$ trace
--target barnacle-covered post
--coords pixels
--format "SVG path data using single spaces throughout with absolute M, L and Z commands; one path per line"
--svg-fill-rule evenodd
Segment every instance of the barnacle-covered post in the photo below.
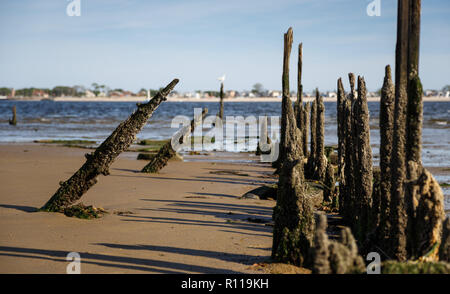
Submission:
M 173 142 L 169 141 L 161 147 L 159 151 L 141 171 L 145 173 L 156 173 L 160 171 L 164 167 L 167 165 L 168 161 L 176 155 L 176 151 L 173 148 L 172 143 Z M 187 128 L 183 128 L 180 132 L 179 137 L 179 143 L 182 144 L 189 134 L 194 132 L 196 126 L 202 121 L 203 121 L 208 112 L 207 107 L 202 110 L 201 118 L 194 117 L 190 124 Z
M 136 134 L 140 131 L 152 114 L 162 102 L 166 100 L 166 97 L 180 80 L 175 79 L 158 93 L 147 104 L 139 104 L 137 109 L 127 120 L 123 121 L 103 143 L 92 153 L 86 154 L 86 161 L 80 169 L 66 181 L 60 183 L 60 187 L 47 203 L 40 209 L 44 211 L 60 212 L 81 198 L 84 193 L 97 182 L 97 177 L 101 174 L 108 175 L 110 166 L 119 154 L 124 151 L 132 144 L 135 139 Z
M 313 207 L 309 198 L 305 196 L 305 185 L 303 167 L 303 159 L 301 141 L 301 132 L 297 127 L 296 121 L 291 103 L 289 99 L 289 91 L 284 91 L 288 89 L 289 79 L 285 79 L 287 73 L 283 71 L 283 99 L 287 98 L 284 107 L 286 117 L 285 126 L 285 153 L 284 160 L 281 164 L 277 194 L 277 202 L 273 214 L 274 223 L 272 253 L 272 258 L 278 261 L 299 265 L 303 265 L 307 261 L 308 253 L 312 243 L 314 228 L 314 220 Z M 292 30 L 291 27 L 284 36 L 285 46 L 285 57 L 286 55 L 286 50 L 290 51 L 292 42 Z M 285 59 L 285 64 L 288 64 L 289 59 Z
M 379 120 L 380 132 L 380 214 L 381 213 L 379 218 L 380 222 L 377 235 L 380 245 L 384 248 L 386 248 L 389 237 L 390 227 L 390 213 L 391 191 L 391 163 L 393 144 L 394 112 L 395 89 L 391 77 L 391 69 L 388 64 L 385 69 L 385 76 L 383 86 L 381 91 L 380 106 L 380 116 Z

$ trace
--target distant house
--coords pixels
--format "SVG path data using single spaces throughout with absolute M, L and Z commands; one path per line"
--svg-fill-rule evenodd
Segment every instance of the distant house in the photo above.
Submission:
M 337 98 L 337 93 L 335 92 L 328 92 L 327 95 L 328 98 Z
M 47 98 L 49 97 L 49 94 L 44 91 L 45 90 L 38 89 L 34 89 L 32 92 L 32 96 L 36 97 L 40 97 Z
M 93 91 L 87 90 L 86 90 L 84 94 L 85 97 L 90 97 L 88 98 L 95 97 L 96 97 L 95 93 L 91 92 Z
M 98 92 L 100 93 L 96 96 L 99 97 L 106 97 L 107 95 L 107 93 L 105 92 Z
M 281 92 L 279 91 L 273 90 L 275 91 L 269 91 L 268 96 L 270 97 L 277 98 L 281 98 Z
M 229 90 L 228 92 L 227 90 L 225 96 L 231 98 L 237 97 L 236 96 L 236 91 L 232 90 Z

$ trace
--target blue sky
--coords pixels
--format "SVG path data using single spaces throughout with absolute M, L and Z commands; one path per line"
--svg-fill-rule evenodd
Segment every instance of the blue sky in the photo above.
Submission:
M 372 0 L 222 0 L 163 1 L 111 0 L 81 0 L 81 17 L 66 15 L 67 0 L 0 0 L 0 86 L 19 87 L 52 87 L 58 85 L 80 85 L 89 86 L 94 82 L 136 91 L 142 88 L 158 88 L 165 85 L 173 78 L 180 78 L 179 91 L 219 89 L 218 77 L 226 73 L 225 88 L 238 90 L 251 89 L 253 84 L 260 82 L 267 89 L 281 89 L 283 34 L 291 25 L 294 32 L 294 44 L 291 56 L 291 89 L 296 90 L 297 43 L 303 42 L 303 84 L 306 92 L 318 87 L 322 90 L 335 90 L 337 77 L 344 77 L 347 90 L 347 72 L 364 75 L 369 91 L 381 88 L 385 64 L 394 64 L 397 0 L 381 0 L 381 17 L 368 17 L 366 7 Z M 425 88 L 441 88 L 450 82 L 450 0 L 423 0 L 420 66 L 420 75 Z

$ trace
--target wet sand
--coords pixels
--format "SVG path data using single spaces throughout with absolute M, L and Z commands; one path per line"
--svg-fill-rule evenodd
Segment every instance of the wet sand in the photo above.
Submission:
M 154 175 L 137 173 L 147 162 L 135 160 L 137 153 L 123 153 L 111 167 L 111 176 L 99 176 L 99 182 L 82 197 L 82 203 L 106 209 L 110 213 L 99 219 L 87 220 L 72 218 L 56 213 L 34 212 L 50 198 L 58 187 L 59 181 L 66 180 L 82 165 L 87 150 L 34 144 L 0 144 L 0 273 L 66 273 L 66 255 L 70 252 L 79 252 L 81 256 L 81 273 L 251 273 L 256 271 L 252 264 L 267 261 L 271 252 L 271 227 L 261 223 L 248 222 L 248 217 L 270 222 L 275 201 L 266 200 L 238 199 L 241 195 L 265 182 L 273 183 L 272 170 L 269 166 L 254 162 L 223 163 L 199 161 L 173 161 L 158 174 Z M 239 159 L 248 159 L 249 154 L 238 154 Z

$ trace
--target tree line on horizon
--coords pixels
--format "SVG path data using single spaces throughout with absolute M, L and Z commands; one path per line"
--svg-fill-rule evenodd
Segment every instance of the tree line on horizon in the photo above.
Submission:
M 118 96 L 122 95 L 127 96 L 147 96 L 147 89 L 141 88 L 137 93 L 119 88 L 113 89 L 105 85 L 96 83 L 92 83 L 90 88 L 79 85 L 71 86 L 56 86 L 52 89 L 48 88 L 37 88 L 35 87 L 23 88 L 15 90 L 14 96 L 25 97 L 41 96 L 58 97 L 64 96 L 77 97 L 81 97 L 86 96 L 87 91 L 89 91 L 96 96 L 111 96 L 111 94 Z M 253 85 L 252 90 L 247 91 L 257 97 L 267 96 L 269 91 L 265 89 L 261 83 L 257 83 Z M 214 90 L 204 90 L 206 91 L 197 90 L 193 93 L 205 94 L 211 97 L 219 97 L 221 92 Z M 0 96 L 11 96 L 14 88 L 2 87 L 0 89 Z M 151 98 L 152 97 L 157 94 L 160 89 L 149 89 Z M 441 90 L 443 93 L 450 91 L 450 84 L 444 86 Z M 381 88 L 374 93 L 380 94 Z M 296 92 L 291 92 L 292 96 L 296 96 Z M 173 91 L 174 94 L 179 94 L 175 91 Z

